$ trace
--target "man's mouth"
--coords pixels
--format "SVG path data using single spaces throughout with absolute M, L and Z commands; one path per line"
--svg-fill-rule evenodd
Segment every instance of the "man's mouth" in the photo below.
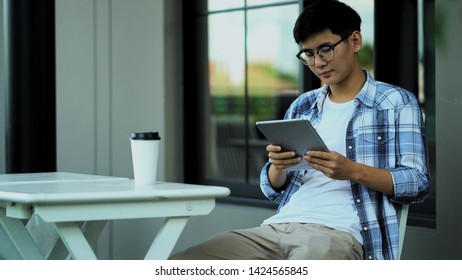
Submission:
M 324 78 L 325 78 L 329 77 L 332 71 L 322 71 L 324 72 L 320 72 L 319 75 L 320 76 Z

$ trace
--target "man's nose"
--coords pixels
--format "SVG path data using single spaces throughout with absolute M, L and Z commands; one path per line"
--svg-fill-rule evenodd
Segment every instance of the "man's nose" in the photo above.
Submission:
M 320 56 L 321 55 L 315 54 L 314 59 L 314 63 L 316 67 L 324 66 L 327 62 Z

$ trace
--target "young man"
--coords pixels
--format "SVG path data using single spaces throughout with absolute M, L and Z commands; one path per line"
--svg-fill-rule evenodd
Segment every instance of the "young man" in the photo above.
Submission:
M 311 151 L 302 157 L 297 157 L 294 152 L 281 151 L 281 147 L 272 145 L 267 146 L 269 160 L 261 172 L 261 189 L 266 196 L 280 205 L 277 213 L 263 222 L 260 227 L 217 234 L 208 241 L 176 255 L 174 259 L 397 259 L 399 236 L 396 211 L 404 203 L 418 203 L 425 199 L 429 191 L 426 139 L 423 120 L 419 105 L 413 94 L 399 87 L 379 82 L 360 66 L 357 58 L 362 42 L 360 30 L 361 19 L 355 11 L 343 3 L 332 0 L 321 0 L 307 7 L 295 22 L 294 33 L 295 41 L 304 47 L 296 56 L 322 80 L 324 87 L 300 95 L 286 112 L 285 119 L 304 118 L 309 119 L 329 148 L 330 152 L 319 152 Z M 304 160 L 309 167 L 307 171 L 288 171 L 289 167 L 299 163 Z

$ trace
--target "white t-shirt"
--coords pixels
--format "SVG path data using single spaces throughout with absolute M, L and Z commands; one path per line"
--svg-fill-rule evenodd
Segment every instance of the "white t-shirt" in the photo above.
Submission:
M 360 232 L 360 223 L 358 214 L 354 204 L 349 180 L 334 180 L 329 178 L 322 173 L 310 167 L 304 177 L 304 183 L 297 192 L 294 193 L 287 204 L 282 207 L 278 213 L 264 221 L 263 224 L 286 223 L 292 222 L 305 223 L 313 223 L 322 224 L 335 229 L 350 232 L 362 245 L 362 238 Z M 345 138 L 347 126 L 354 109 L 354 100 L 343 103 L 333 103 L 328 96 L 324 102 L 321 120 L 316 129 L 318 133 L 331 151 L 335 151 L 345 156 L 346 152 Z

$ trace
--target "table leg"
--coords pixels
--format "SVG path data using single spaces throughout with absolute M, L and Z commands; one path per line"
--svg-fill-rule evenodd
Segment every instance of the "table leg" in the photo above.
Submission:
M 88 242 L 79 226 L 76 222 L 61 222 L 59 223 L 55 223 L 56 229 L 62 241 L 70 253 L 72 258 L 78 260 L 80 259 L 85 260 L 97 260 L 93 250 Z
M 102 221 L 87 221 L 83 224 L 82 229 L 83 232 L 89 244 L 92 246 L 96 243 L 105 227 L 108 221 L 104 220 L 100 220 Z
M 81 224 L 81 230 L 83 233 L 90 246 L 93 246 L 99 238 L 107 223 L 104 219 L 103 221 L 87 221 Z M 68 250 L 60 238 L 52 249 L 48 256 L 48 259 L 56 260 L 63 259 L 70 259 L 71 255 L 70 257 Z
M 26 228 L 22 220 L 6 217 L 6 210 L 0 207 L 0 223 L 3 227 L 6 234 L 8 238 L 12 243 L 22 259 L 31 260 L 39 260 L 44 258 L 37 245 Z
M 154 260 L 167 259 L 174 247 L 186 224 L 189 217 L 169 217 L 171 218 L 166 218 L 157 235 L 149 249 L 145 257 L 146 260 Z

